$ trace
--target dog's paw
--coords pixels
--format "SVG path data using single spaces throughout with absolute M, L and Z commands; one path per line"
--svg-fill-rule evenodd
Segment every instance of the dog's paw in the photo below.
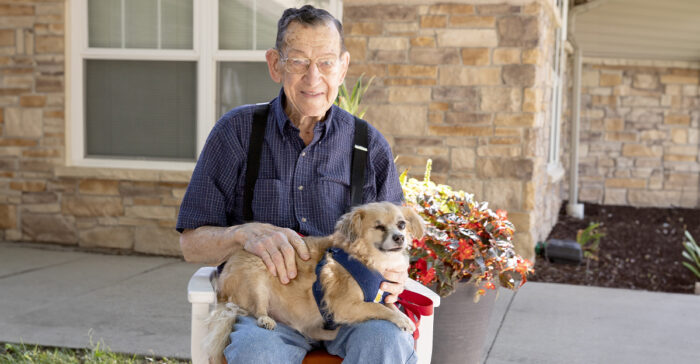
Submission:
M 257 326 L 264 328 L 268 330 L 274 330 L 276 326 L 276 322 L 271 318 L 268 316 L 261 316 L 257 318 Z
M 404 314 L 402 313 L 398 313 L 395 316 L 394 320 L 391 320 L 403 331 L 412 333 L 415 332 L 416 328 L 415 324 Z

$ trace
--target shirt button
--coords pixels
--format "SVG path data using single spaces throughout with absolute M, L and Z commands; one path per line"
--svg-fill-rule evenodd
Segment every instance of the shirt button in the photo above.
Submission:
M 306 218 L 302 218 L 301 221 L 305 223 L 307 220 Z
M 298 186 L 298 190 L 303 190 L 304 186 L 303 188 L 303 185 L 299 185 L 301 186 Z
M 301 155 L 303 158 L 306 154 L 306 152 L 302 152 Z

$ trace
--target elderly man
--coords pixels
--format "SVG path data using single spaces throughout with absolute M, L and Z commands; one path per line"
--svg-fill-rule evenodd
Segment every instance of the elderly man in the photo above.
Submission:
M 355 125 L 353 116 L 333 104 L 348 68 L 350 57 L 344 46 L 342 24 L 327 12 L 307 5 L 299 9 L 287 9 L 279 21 L 275 48 L 267 51 L 266 58 L 271 78 L 283 86 L 278 97 L 272 100 L 267 108 L 267 126 L 264 132 L 258 172 L 252 192 L 252 222 L 244 223 L 247 159 L 255 110 L 260 106 L 247 105 L 236 108 L 224 115 L 213 128 L 203 149 L 182 203 L 177 225 L 183 253 L 186 261 L 219 265 L 238 249 L 244 249 L 260 257 L 273 274 L 285 285 L 296 276 L 295 253 L 303 259 L 309 259 L 308 250 L 298 234 L 322 236 L 332 233 L 336 220 L 350 208 L 350 169 Z M 224 353 L 229 363 L 299 363 L 309 350 L 320 347 L 344 358 L 346 363 L 410 363 L 415 361 L 412 337 L 388 321 L 371 321 L 341 328 L 336 340 L 323 343 L 310 341 L 299 333 L 280 323 L 274 331 L 262 329 L 249 317 L 240 317 L 234 327 L 230 345 Z M 385 200 L 397 203 L 402 202 L 402 192 L 388 143 L 378 131 L 370 126 L 368 132 L 368 151 L 362 195 L 362 203 Z M 407 277 L 406 272 L 389 271 L 382 272 L 387 280 L 398 283 L 384 283 L 382 289 L 391 293 L 386 302 L 395 302 Z

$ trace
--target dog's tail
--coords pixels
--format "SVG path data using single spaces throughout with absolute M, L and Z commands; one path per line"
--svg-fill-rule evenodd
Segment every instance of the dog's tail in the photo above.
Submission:
M 211 363 L 218 364 L 222 363 L 224 349 L 229 343 L 230 339 L 229 337 L 238 314 L 244 314 L 246 313 L 233 303 L 219 303 L 209 316 L 206 321 L 209 327 L 209 334 L 204 338 L 202 343 L 204 350 L 208 355 Z

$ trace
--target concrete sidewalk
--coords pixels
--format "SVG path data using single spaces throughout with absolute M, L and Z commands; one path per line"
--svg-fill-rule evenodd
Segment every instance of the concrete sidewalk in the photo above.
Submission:
M 108 255 L 73 251 L 65 248 L 27 244 L 0 243 L 0 342 L 13 342 L 77 348 L 89 347 L 91 342 L 104 342 L 112 351 L 180 358 L 189 358 L 189 305 L 186 299 L 186 287 L 189 277 L 199 267 L 173 258 Z M 502 290 L 492 318 L 484 358 L 485 364 L 520 363 L 697 363 L 700 357 L 700 347 L 697 343 L 697 336 L 700 331 L 700 296 L 561 285 L 529 282 L 516 294 Z

